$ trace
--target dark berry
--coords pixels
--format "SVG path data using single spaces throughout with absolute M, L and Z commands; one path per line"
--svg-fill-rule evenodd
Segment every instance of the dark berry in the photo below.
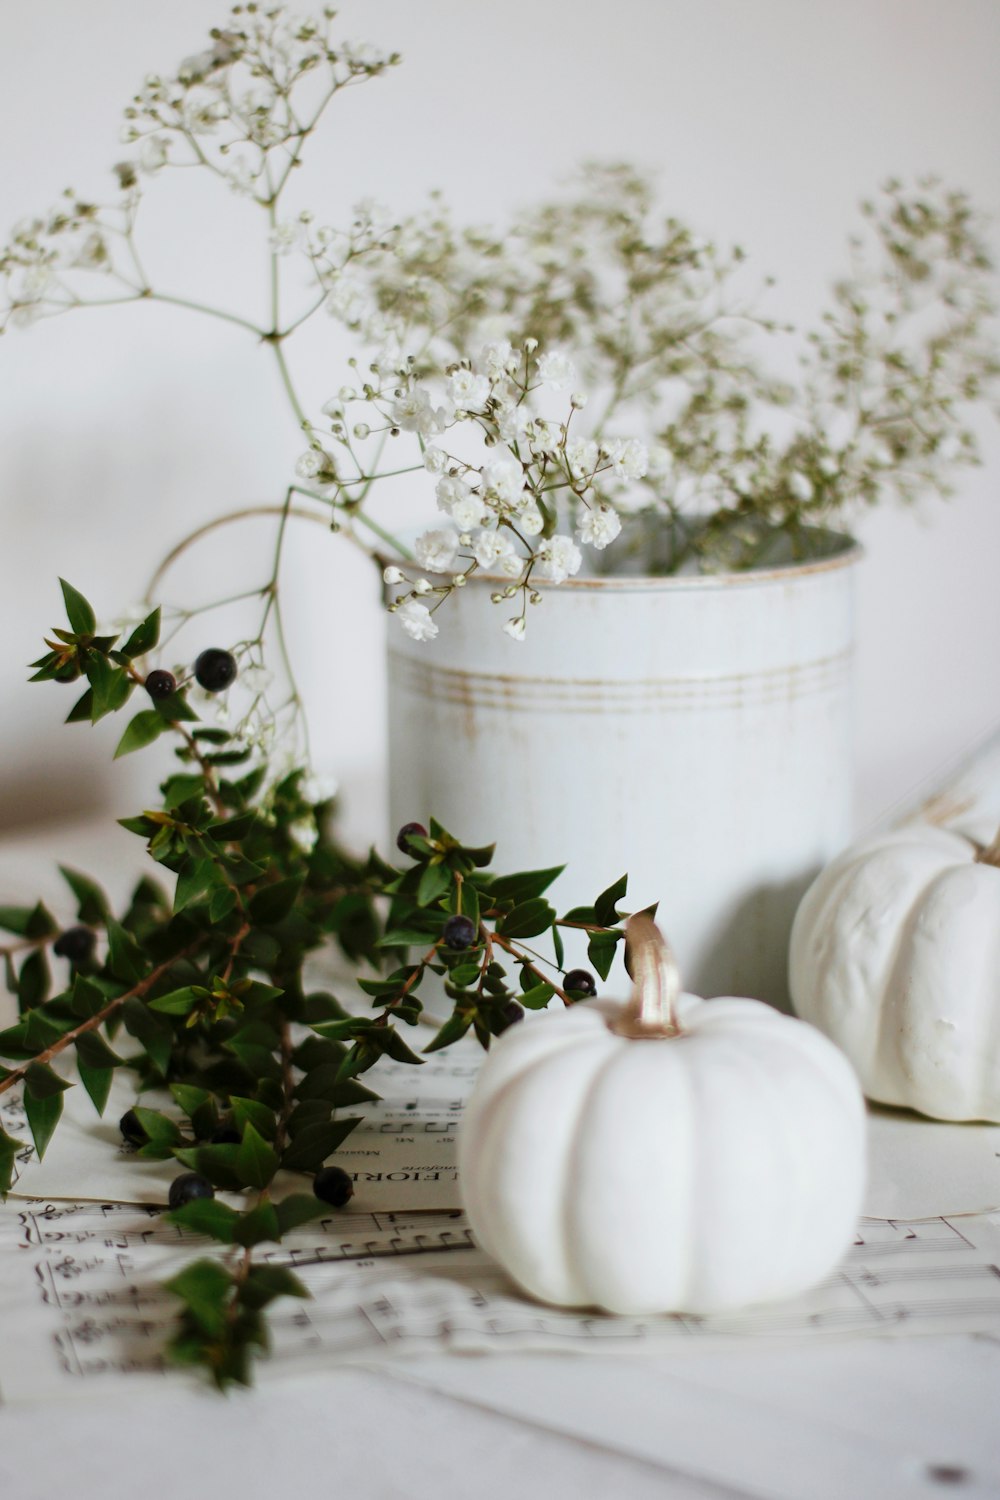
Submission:
M 522 1021 L 524 1017 L 524 1010 L 522 1006 L 512 999 L 505 1004 L 500 1013 L 500 1024 L 499 1028 L 501 1032 Z
M 232 1122 L 222 1122 L 212 1133 L 209 1139 L 212 1144 L 240 1144 L 242 1139 L 240 1133 Z
M 314 1193 L 319 1199 L 336 1207 L 343 1207 L 353 1195 L 354 1187 L 352 1180 L 348 1173 L 336 1166 L 322 1168 L 315 1176 L 313 1187 Z
M 209 693 L 221 692 L 235 680 L 237 673 L 237 667 L 235 659 L 231 653 L 220 648 L 209 648 L 201 653 L 195 662 L 194 675 L 199 685 Z
M 452 949 L 461 950 L 470 948 L 475 944 L 477 935 L 476 924 L 468 917 L 464 915 L 452 915 L 443 927 L 442 938 L 445 946 Z
M 596 982 L 592 974 L 586 970 L 581 968 L 569 971 L 565 976 L 563 983 L 563 987 L 567 992 L 585 996 L 596 996 Z
M 414 836 L 425 838 L 428 836 L 428 831 L 423 825 L 417 822 L 409 822 L 401 827 L 397 835 L 396 844 L 401 853 L 413 856 L 409 845 L 409 839 Z
M 53 954 L 68 959 L 74 964 L 83 963 L 90 959 L 94 951 L 95 943 L 95 935 L 88 927 L 76 926 L 61 933 L 53 945 Z
M 148 1138 L 147 1134 L 143 1128 L 134 1110 L 130 1109 L 119 1120 L 119 1128 L 124 1140 L 138 1146 L 145 1144 Z
M 181 1175 L 174 1179 L 169 1189 L 168 1204 L 171 1209 L 178 1209 L 191 1202 L 199 1199 L 214 1198 L 215 1192 L 210 1182 L 198 1173 L 190 1172 Z
M 157 669 L 149 673 L 145 679 L 144 686 L 150 697 L 155 700 L 167 699 L 176 691 L 177 685 L 173 674 L 165 670 Z

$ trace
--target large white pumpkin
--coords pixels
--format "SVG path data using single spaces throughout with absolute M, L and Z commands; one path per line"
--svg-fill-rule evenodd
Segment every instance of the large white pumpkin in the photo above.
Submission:
M 954 833 L 921 824 L 858 844 L 834 861 L 808 889 L 794 921 L 790 952 L 790 988 L 795 1012 L 824 1031 L 849 1057 L 869 1098 L 947 1120 L 1000 1120 L 1000 871 L 991 860 L 1000 860 L 1000 843 L 984 850 Z
M 864 1105 L 853 1072 L 840 1052 L 815 1030 L 756 1001 L 736 998 L 705 1001 L 680 991 L 672 956 L 650 919 L 635 917 L 628 926 L 635 991 L 632 1002 L 590 1001 L 512 1028 L 490 1049 L 466 1109 L 459 1136 L 459 1173 L 464 1201 L 475 1237 L 525 1291 L 547 1302 L 637 1314 L 671 1311 L 704 1314 L 794 1295 L 830 1272 L 852 1237 L 860 1207 L 865 1172 Z

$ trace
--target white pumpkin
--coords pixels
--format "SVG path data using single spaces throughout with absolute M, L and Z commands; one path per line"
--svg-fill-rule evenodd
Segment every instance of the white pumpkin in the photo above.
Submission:
M 713 1313 L 799 1293 L 830 1272 L 854 1233 L 865 1178 L 864 1107 L 855 1076 L 841 1053 L 815 1030 L 752 999 L 724 998 L 707 1001 L 682 993 L 672 955 L 649 917 L 632 917 L 627 933 L 635 993 L 630 1003 L 593 1000 L 512 1028 L 490 1049 L 474 1088 L 459 1132 L 459 1175 L 465 1205 L 476 1239 L 529 1295 L 564 1306 L 598 1306 L 617 1313 Z
M 858 844 L 836 859 L 807 890 L 794 921 L 790 949 L 790 989 L 795 1012 L 824 1031 L 849 1057 L 869 1098 L 945 1120 L 1000 1120 L 1000 867 L 1000 839 L 988 850 L 943 829 L 918 825 Z

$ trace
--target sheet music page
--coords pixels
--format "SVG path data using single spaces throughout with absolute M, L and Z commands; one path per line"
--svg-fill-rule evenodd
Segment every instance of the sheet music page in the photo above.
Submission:
M 382 1362 L 410 1354 L 451 1351 L 486 1353 L 503 1350 L 664 1351 L 783 1339 L 806 1340 L 851 1334 L 894 1335 L 969 1332 L 1000 1334 L 1000 1220 L 994 1217 L 891 1223 L 864 1220 L 839 1270 L 811 1293 L 791 1301 L 724 1317 L 622 1317 L 546 1308 L 521 1296 L 500 1270 L 475 1247 L 461 1214 L 331 1212 L 329 1217 L 298 1231 L 269 1255 L 272 1262 L 293 1267 L 312 1293 L 312 1300 L 280 1302 L 272 1320 L 273 1356 L 258 1369 L 263 1380 L 335 1363 Z M 165 1370 L 159 1354 L 178 1305 L 158 1284 L 210 1243 L 166 1225 L 155 1210 L 131 1206 L 10 1200 L 0 1212 L 0 1390 L 6 1402 L 96 1393 L 139 1375 L 190 1382 L 190 1375 Z
M 337 1161 L 355 1177 L 354 1207 L 363 1210 L 449 1210 L 461 1207 L 456 1160 L 456 1129 L 482 1057 L 477 1043 L 464 1041 L 444 1054 L 432 1054 L 421 1068 L 384 1059 L 365 1078 L 384 1098 L 365 1107 L 365 1119 L 337 1152 Z M 869 1112 L 869 1169 L 864 1211 L 867 1216 L 891 1219 L 987 1212 L 1000 1207 L 1000 1127 L 986 1124 L 948 1124 L 875 1107 Z M 140 1160 L 121 1137 L 117 1121 L 136 1100 L 127 1072 L 118 1071 L 104 1117 L 99 1119 L 82 1086 L 65 1092 L 64 1117 L 41 1164 L 27 1150 L 19 1163 L 15 1195 L 163 1205 L 178 1167 L 173 1163 Z M 15 1138 L 31 1140 L 17 1105 L 6 1096 L 0 1099 L 0 1121 Z M 289 1174 L 276 1179 L 276 1194 L 302 1190 L 302 1179 Z
M 455 1148 L 455 1129 L 482 1055 L 477 1043 L 464 1041 L 444 1054 L 431 1054 L 422 1067 L 381 1059 L 365 1077 L 365 1083 L 384 1097 L 363 1107 L 364 1120 L 337 1151 L 337 1162 L 355 1177 L 354 1205 L 361 1209 L 452 1209 L 460 1207 Z M 137 1100 L 128 1070 L 117 1070 L 105 1114 L 99 1118 L 83 1087 L 75 1086 L 64 1094 L 64 1115 L 41 1163 L 28 1151 L 19 1163 L 14 1193 L 20 1196 L 124 1202 L 163 1205 L 178 1167 L 175 1161 L 155 1162 L 138 1158 L 121 1136 L 117 1121 Z M 17 1139 L 31 1140 L 17 1106 L 8 1103 L 4 1127 Z M 303 1178 L 290 1174 L 277 1178 L 276 1194 L 302 1190 Z M 148 1100 L 152 1107 L 171 1107 L 169 1095 Z

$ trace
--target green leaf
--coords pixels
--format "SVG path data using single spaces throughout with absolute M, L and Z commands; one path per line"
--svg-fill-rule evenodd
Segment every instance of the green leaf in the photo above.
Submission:
M 107 899 L 100 886 L 90 877 L 61 864 L 58 868 L 77 900 L 77 916 L 79 921 L 87 925 L 96 925 L 103 924 L 111 914 Z
M 249 1272 L 241 1291 L 241 1302 L 250 1308 L 261 1309 L 278 1298 L 285 1296 L 308 1299 L 310 1295 L 300 1280 L 285 1268 L 273 1266 L 253 1266 Z
M 147 1005 L 137 997 L 130 997 L 121 1008 L 126 1029 L 143 1047 L 161 1074 L 167 1074 L 174 1042 L 174 1034 L 171 1026 L 150 1011 Z
M 439 900 L 451 887 L 453 880 L 452 872 L 443 864 L 430 863 L 423 867 L 417 888 L 417 901 L 420 906 L 428 906 Z
M 91 686 L 91 722 L 96 723 L 108 714 L 121 708 L 130 696 L 132 684 L 125 670 L 115 666 L 104 656 L 92 650 L 87 655 L 85 671 Z
M 175 913 L 184 909 L 201 896 L 219 879 L 219 872 L 214 862 L 209 858 L 188 862 L 180 873 L 175 890 L 173 909 Z M 233 904 L 235 904 L 235 893 L 233 893 Z
M 57 1074 L 46 1064 L 36 1061 L 29 1065 L 25 1073 L 25 1083 L 27 1094 L 39 1101 L 60 1095 L 72 1085 Z
M 546 869 L 524 872 L 495 878 L 489 883 L 488 894 L 494 901 L 510 901 L 516 905 L 541 896 L 564 871 L 565 865 Z
M 126 728 L 115 751 L 114 758 L 120 758 L 129 753 L 147 746 L 155 741 L 168 725 L 156 710 L 142 710 L 133 717 Z
M 551 999 L 555 992 L 552 986 L 547 983 L 540 983 L 521 993 L 518 998 L 521 1004 L 530 1009 L 537 1010 L 545 1008 Z
M 38 902 L 32 910 L 27 922 L 25 935 L 30 938 L 39 939 L 56 935 L 59 931 L 59 924 L 42 902 Z
M 83 1020 L 89 1020 L 108 1004 L 109 996 L 92 980 L 81 974 L 76 973 L 70 1002 L 73 1015 Z
M 610 926 L 618 920 L 617 902 L 626 895 L 628 880 L 627 873 L 605 890 L 596 900 L 594 904 L 594 911 L 597 924 L 604 927 Z
M 160 610 L 158 606 L 135 628 L 127 640 L 120 648 L 122 654 L 132 659 L 146 654 L 158 645 L 160 630 Z
M 262 1189 L 268 1185 L 278 1169 L 279 1157 L 272 1147 L 248 1120 L 243 1131 L 243 1138 L 238 1150 L 236 1161 L 236 1170 L 242 1185 Z
M 75 1044 L 78 1061 L 90 1069 L 113 1069 L 123 1064 L 123 1059 L 118 1056 L 96 1030 L 79 1035 Z
M 81 594 L 66 581 L 60 577 L 60 583 L 68 620 L 72 631 L 78 635 L 93 635 L 96 630 L 96 619 L 93 609 L 85 597 Z
M 93 690 L 88 687 L 70 710 L 64 722 L 68 724 L 79 722 L 92 722 L 93 698 Z
M 193 798 L 201 798 L 205 790 L 204 776 L 200 773 L 178 773 L 171 775 L 161 788 L 163 796 L 163 806 L 165 810 L 174 811 Z
M 193 1147 L 174 1148 L 173 1154 L 176 1159 L 191 1170 L 205 1176 L 216 1187 L 229 1191 L 240 1191 L 243 1185 L 236 1171 L 236 1159 L 240 1148 L 235 1144 L 228 1143 Z
M 543 898 L 533 898 L 515 907 L 511 912 L 496 923 L 496 930 L 509 938 L 528 938 L 536 936 L 550 928 L 556 917 L 555 909 Z
M 148 1005 L 149 1009 L 163 1014 L 184 1016 L 189 1014 L 198 1002 L 199 996 L 194 987 L 186 986 L 173 991 L 149 1001 Z
M 479 963 L 460 963 L 450 970 L 448 976 L 451 983 L 460 988 L 476 982 L 480 976 L 481 968 Z
M 133 1112 L 151 1144 L 170 1150 L 182 1140 L 181 1132 L 176 1123 L 158 1111 L 135 1105 Z
M 23 1102 L 26 1117 L 32 1134 L 38 1159 L 43 1159 L 48 1144 L 61 1116 L 63 1105 L 63 1098 L 61 1093 L 39 1098 L 25 1091 Z
M 19 936 L 25 936 L 27 932 L 27 927 L 35 908 L 31 907 L 5 906 L 0 906 L 0 928 Z
M 396 1061 L 413 1064 L 422 1064 L 423 1059 L 411 1050 L 395 1027 L 389 1026 L 380 1035 L 381 1046 L 385 1053 Z
M 219 1335 L 226 1329 L 227 1309 L 233 1283 L 230 1275 L 217 1261 L 204 1259 L 190 1265 L 164 1284 L 165 1289 L 181 1299 L 196 1322 L 209 1334 Z
M 0 1126 L 0 1196 L 5 1199 L 12 1185 L 15 1161 L 18 1153 L 26 1149 L 25 1144 L 8 1135 Z
M 45 1001 L 49 994 L 51 979 L 47 958 L 43 949 L 36 949 L 23 961 L 18 978 L 17 991 L 19 1006 L 22 1012 L 31 1010 Z
M 234 1241 L 247 1249 L 266 1241 L 278 1241 L 282 1236 L 277 1212 L 274 1205 L 265 1200 L 257 1205 L 240 1218 L 234 1230 Z
M 277 1131 L 277 1121 L 275 1112 L 259 1101 L 233 1094 L 230 1099 L 234 1121 L 241 1134 L 248 1123 L 253 1125 L 256 1131 L 268 1140 L 273 1140 Z
M 91 1068 L 78 1059 L 78 1071 L 81 1081 L 99 1116 L 103 1116 L 109 1097 L 114 1075 L 113 1068 Z
M 106 924 L 109 943 L 108 966 L 114 977 L 127 984 L 137 983 L 146 975 L 146 961 L 136 939 L 114 919 L 109 918 Z
M 180 1083 L 172 1083 L 170 1087 L 170 1091 L 175 1100 L 186 1115 L 190 1117 L 212 1100 L 213 1096 L 208 1090 L 192 1085 Z
M 606 980 L 613 962 L 617 946 L 618 938 L 614 933 L 596 933 L 590 939 L 588 946 L 588 954 L 590 961 L 602 979 Z
M 468 1031 L 472 1023 L 473 1016 L 471 1012 L 465 1014 L 455 1013 L 443 1024 L 433 1039 L 424 1049 L 425 1054 L 434 1052 L 442 1049 L 461 1039 Z
M 282 1155 L 281 1164 L 284 1169 L 298 1171 L 314 1171 L 319 1169 L 329 1156 L 333 1154 L 347 1137 L 362 1121 L 361 1117 L 353 1117 L 333 1122 L 305 1127 L 285 1149 Z
M 237 904 L 238 897 L 236 892 L 232 887 L 224 886 L 213 891 L 209 900 L 209 917 L 213 925 L 220 923 L 233 911 Z
M 303 883 L 301 877 L 293 877 L 267 885 L 258 890 L 250 900 L 248 907 L 249 915 L 254 923 L 264 925 L 276 923 L 286 916 L 294 904 Z
M 322 1217 L 329 1212 L 330 1206 L 312 1195 L 300 1194 L 293 1194 L 274 1205 L 281 1236 L 302 1225 Z
M 27 1047 L 35 1053 L 40 1052 L 51 1046 L 72 1028 L 73 1022 L 69 1020 L 57 1020 L 49 1015 L 41 1008 L 36 1008 L 28 1013 L 25 1019 L 25 1039 Z
M 224 1244 L 233 1243 L 235 1227 L 240 1218 L 237 1211 L 214 1198 L 193 1199 L 178 1209 L 170 1211 L 164 1216 L 167 1221 L 189 1232 L 206 1235 Z
M 379 949 L 400 948 L 405 948 L 416 946 L 425 948 L 430 947 L 439 933 L 424 930 L 400 928 L 389 931 L 380 938 L 376 945 Z

